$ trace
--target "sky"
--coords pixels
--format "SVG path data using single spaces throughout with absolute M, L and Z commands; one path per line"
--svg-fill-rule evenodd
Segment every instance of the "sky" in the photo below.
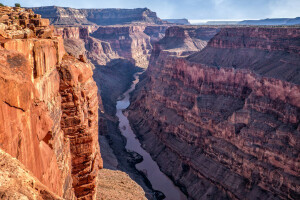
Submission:
M 253 19 L 276 18 L 292 18 L 300 16 L 300 0 L 14 0 L 16 1 L 8 0 L 0 0 L 5 5 L 12 6 L 16 3 L 20 3 L 24 7 L 52 6 L 53 5 L 65 7 L 80 8 L 143 8 L 147 7 L 153 11 L 157 12 L 158 17 L 165 19 L 172 18 L 176 19 L 181 18 L 186 18 L 190 20 L 234 20 Z

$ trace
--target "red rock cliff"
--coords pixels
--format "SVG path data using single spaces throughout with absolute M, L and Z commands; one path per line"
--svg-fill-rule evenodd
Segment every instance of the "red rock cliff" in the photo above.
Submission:
M 96 174 L 101 163 L 98 141 L 97 121 L 98 117 L 98 105 L 97 88 L 92 78 L 92 72 L 89 65 L 70 57 L 66 57 L 62 38 L 53 36 L 53 29 L 49 24 L 49 20 L 41 18 L 30 10 L 19 8 L 1 7 L 1 30 L 0 77 L 0 91 L 1 95 L 0 108 L 0 148 L 19 160 L 40 181 L 54 193 L 59 196 L 68 199 L 92 199 L 95 195 Z M 72 131 L 67 127 L 72 126 Z
M 296 199 L 300 198 L 299 153 L 300 89 L 297 72 L 299 68 L 299 28 L 232 28 L 222 30 L 211 40 L 206 48 L 186 59 L 171 56 L 165 51 L 155 52 L 145 77 L 138 86 L 129 109 L 129 119 L 137 134 L 156 160 L 163 171 L 184 188 L 191 199 L 258 199 Z

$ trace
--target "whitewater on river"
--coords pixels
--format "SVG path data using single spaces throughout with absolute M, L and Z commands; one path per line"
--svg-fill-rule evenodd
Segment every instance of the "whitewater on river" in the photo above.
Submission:
M 136 73 L 134 76 L 135 79 L 132 84 L 130 88 L 122 95 L 122 99 L 118 101 L 116 106 L 117 112 L 116 116 L 119 118 L 119 128 L 123 136 L 125 136 L 127 140 L 126 147 L 127 150 L 136 152 L 143 157 L 143 162 L 136 164 L 136 168 L 141 171 L 146 175 L 148 179 L 151 183 L 154 190 L 162 191 L 166 197 L 165 200 L 186 200 L 186 197 L 180 190 L 165 174 L 161 172 L 156 162 L 151 158 L 150 154 L 143 149 L 139 141 L 134 133 L 131 128 L 127 117 L 123 114 L 123 110 L 125 110 L 130 104 L 130 93 L 134 90 L 136 85 L 139 81 L 139 77 L 140 73 Z

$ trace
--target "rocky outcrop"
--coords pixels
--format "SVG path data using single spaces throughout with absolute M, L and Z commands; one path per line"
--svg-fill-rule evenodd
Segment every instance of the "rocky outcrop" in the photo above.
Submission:
M 128 111 L 131 124 L 140 140 L 158 163 L 163 171 L 169 176 L 193 199 L 298 199 L 300 195 L 299 186 L 299 137 L 300 89 L 298 80 L 299 62 L 299 28 L 230 28 L 221 30 L 208 44 L 203 50 L 190 56 L 186 59 L 172 56 L 165 50 L 153 52 L 150 65 L 144 78 L 137 87 Z
M 91 67 L 85 63 L 78 60 L 73 57 L 65 57 L 59 68 L 58 68 L 61 80 L 60 85 L 60 92 L 62 99 L 62 110 L 61 125 L 66 137 L 68 137 L 70 141 L 71 160 L 72 166 L 73 188 L 78 199 L 95 199 L 96 191 L 98 169 L 102 167 L 98 141 L 98 98 L 97 93 L 98 89 L 92 77 L 93 73 Z
M 163 24 L 163 21 L 157 17 L 155 12 L 153 12 L 147 8 L 125 9 L 76 9 L 63 7 L 51 6 L 41 7 L 32 8 L 34 12 L 39 14 L 46 18 L 50 19 L 50 22 L 55 25 L 93 25 L 91 24 L 104 25 L 126 24 L 129 23 L 138 22 L 156 24 Z
M 22 163 L 7 153 L 0 149 L 0 163 L 1 167 L 0 174 L 0 197 L 2 200 L 19 199 L 31 199 L 36 200 L 40 199 L 47 200 L 61 200 L 62 198 L 51 192 L 49 188 L 44 185 L 37 179 L 34 176 Z
M 131 199 L 146 200 L 145 194 L 141 187 L 130 178 L 126 173 L 116 170 L 101 169 L 99 173 L 99 177 L 100 183 L 98 186 L 98 190 L 97 199 L 102 199 L 119 200 L 121 196 L 122 198 L 123 199 Z
M 92 71 L 88 64 L 66 56 L 62 38 L 53 35 L 53 28 L 48 26 L 50 20 L 44 20 L 30 10 L 19 8 L 0 7 L 2 18 L 5 14 L 14 18 L 5 19 L 0 25 L 2 34 L 0 54 L 1 63 L 0 68 L 0 100 L 0 148 L 17 159 L 51 192 L 60 197 L 67 199 L 88 199 L 96 194 L 95 187 L 98 168 L 101 163 L 98 141 L 98 112 L 98 105 L 97 88 L 92 78 Z M 27 34 L 28 27 L 31 31 L 30 38 Z M 18 35 L 18 37 L 11 37 L 11 35 Z M 17 31 L 11 34 L 11 30 Z

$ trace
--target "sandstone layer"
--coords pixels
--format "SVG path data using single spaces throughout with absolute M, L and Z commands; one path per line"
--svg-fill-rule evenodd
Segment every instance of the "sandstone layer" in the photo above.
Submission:
M 39 14 L 46 18 L 50 19 L 50 22 L 55 25 L 89 25 L 93 24 L 102 25 L 107 25 L 124 24 L 137 22 L 142 23 L 161 24 L 164 22 L 158 18 L 155 12 L 153 12 L 147 8 L 125 9 L 77 9 L 64 7 L 50 6 L 46 7 L 40 7 L 32 8 L 34 12 Z
M 204 49 L 186 58 L 178 58 L 162 48 L 157 48 L 152 54 L 150 65 L 146 72 L 145 78 L 138 84 L 128 111 L 131 124 L 140 140 L 158 163 L 163 171 L 174 180 L 191 199 L 300 199 L 300 183 L 299 154 L 300 128 L 299 121 L 300 117 L 299 54 L 300 28 L 262 28 L 254 27 L 252 28 L 231 28 L 223 29 L 214 37 L 210 41 Z
M 98 104 L 97 87 L 93 80 L 91 67 L 87 63 L 65 56 L 65 52 L 62 38 L 53 35 L 53 27 L 49 26 L 49 20 L 40 18 L 40 15 L 35 14 L 29 9 L 20 8 L 0 7 L 2 20 L 0 24 L 1 28 L 0 71 L 0 122 L 0 148 L 17 159 L 43 184 L 52 192 L 65 199 L 91 199 L 95 197 L 96 192 L 95 188 L 98 169 L 101 165 L 101 161 L 98 142 Z

